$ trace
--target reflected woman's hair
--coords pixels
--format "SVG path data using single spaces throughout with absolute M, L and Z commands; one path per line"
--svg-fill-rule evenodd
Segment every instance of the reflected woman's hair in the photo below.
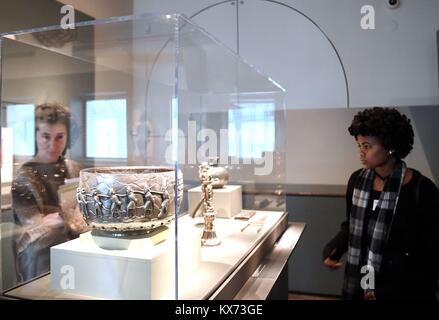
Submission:
M 70 145 L 70 136 L 71 114 L 69 108 L 62 104 L 57 102 L 51 103 L 44 103 L 36 106 L 35 113 L 35 135 L 39 128 L 39 123 L 58 124 L 65 124 L 67 131 L 67 143 L 65 148 L 62 154 L 64 156 L 66 152 Z M 38 154 L 38 149 L 37 144 L 35 141 L 35 154 Z

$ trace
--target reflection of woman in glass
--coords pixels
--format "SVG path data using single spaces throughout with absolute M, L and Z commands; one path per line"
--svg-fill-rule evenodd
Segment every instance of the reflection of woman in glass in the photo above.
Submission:
M 58 192 L 59 187 L 65 183 L 65 179 L 79 176 L 79 167 L 77 163 L 63 158 L 69 143 L 70 113 L 67 108 L 59 104 L 46 103 L 36 107 L 35 116 L 36 155 L 31 161 L 24 163 L 17 173 L 12 185 L 13 209 L 16 226 L 14 236 L 14 243 L 18 281 L 26 281 L 48 271 L 50 264 L 50 247 L 73 238 L 77 234 L 87 229 L 78 210 L 71 210 L 63 212 L 59 203 Z

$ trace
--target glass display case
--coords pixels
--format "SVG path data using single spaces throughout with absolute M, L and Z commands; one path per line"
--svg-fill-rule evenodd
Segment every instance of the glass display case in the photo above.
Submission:
M 1 197 L 1 287 L 3 296 L 31 299 L 60 298 L 87 299 L 204 299 L 235 296 L 266 254 L 287 228 L 287 214 L 285 208 L 285 128 L 284 89 L 272 79 L 264 75 L 183 15 L 144 14 L 78 23 L 71 30 L 56 26 L 7 33 L 1 36 L 1 144 L 2 150 Z

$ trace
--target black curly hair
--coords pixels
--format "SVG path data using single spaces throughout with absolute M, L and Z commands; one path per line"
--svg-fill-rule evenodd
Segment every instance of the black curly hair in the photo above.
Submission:
M 387 150 L 393 150 L 393 156 L 400 159 L 405 158 L 413 148 L 414 140 L 414 132 L 410 120 L 404 115 L 394 108 L 373 107 L 359 112 L 354 118 L 348 130 L 350 134 L 356 138 L 360 135 L 363 136 L 372 136 L 378 138 L 383 146 Z

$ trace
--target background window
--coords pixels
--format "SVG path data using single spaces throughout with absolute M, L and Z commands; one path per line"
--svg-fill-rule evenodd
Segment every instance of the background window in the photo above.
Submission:
M 229 126 L 229 139 L 228 143 L 229 149 L 229 155 L 238 158 L 261 158 L 264 151 L 274 151 L 275 143 L 275 129 L 274 106 L 271 102 L 262 102 L 258 101 L 253 103 L 239 103 L 240 109 L 229 110 L 228 116 Z
M 126 99 L 110 99 L 106 100 L 90 100 L 86 102 L 86 157 L 95 158 L 127 158 L 127 116 Z
M 6 106 L 6 111 L 7 127 L 12 128 L 13 150 L 13 154 L 19 156 L 33 156 L 35 153 L 35 120 L 34 118 L 35 108 L 33 104 L 11 104 Z

